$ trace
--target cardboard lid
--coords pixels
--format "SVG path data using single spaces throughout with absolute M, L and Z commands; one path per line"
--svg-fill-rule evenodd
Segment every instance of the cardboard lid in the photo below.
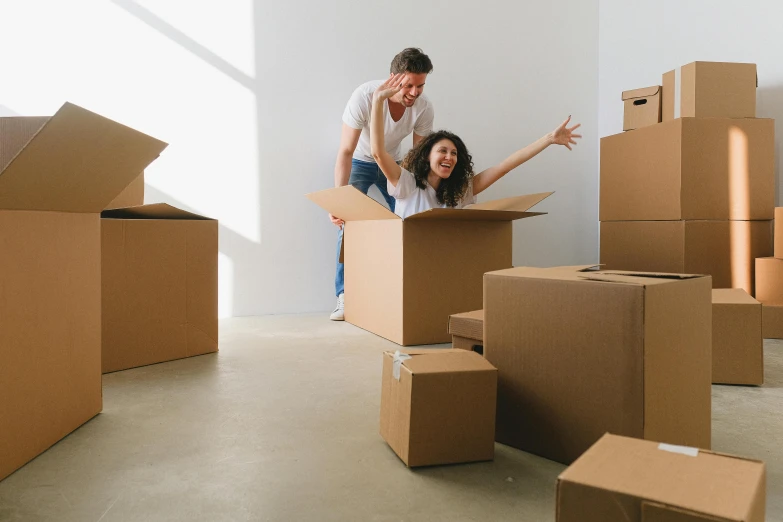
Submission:
M 690 279 L 705 277 L 710 277 L 700 275 L 621 271 L 593 271 L 594 265 L 583 265 L 585 266 L 540 268 L 532 267 L 519 267 L 486 273 L 486 277 L 509 277 L 591 282 L 598 282 L 640 286 L 647 286 L 663 284 Z
M 101 213 L 101 219 L 120 219 L 143 220 L 208 220 L 213 221 L 213 219 L 179 209 L 168 204 L 162 203 L 106 210 Z
M 474 311 L 451 315 L 448 324 L 448 330 L 450 334 L 476 340 L 483 340 L 483 334 L 484 310 Z
M 413 357 L 402 362 L 402 366 L 406 367 L 413 375 L 468 372 L 481 371 L 497 371 L 494 366 L 476 352 L 458 349 L 413 349 L 399 351 Z M 393 356 L 395 352 L 385 352 L 389 356 Z
M 641 88 L 633 90 L 623 91 L 622 94 L 622 99 L 623 101 L 631 99 L 641 98 L 655 95 L 660 91 L 661 87 L 659 86 L 650 86 L 652 87 Z
M 99 213 L 158 156 L 168 144 L 70 103 L 65 103 L 32 137 L 0 173 L 0 209 Z
M 736 521 L 745 520 L 755 498 L 757 489 L 764 483 L 765 469 L 763 462 L 689 448 L 681 448 L 674 446 L 662 446 L 655 442 L 606 434 L 559 476 L 559 480 L 596 488 L 694 512 Z
M 306 197 L 331 214 L 347 221 L 376 220 L 402 219 L 384 206 L 351 185 L 339 187 L 306 194 Z
M 738 288 L 734 288 L 730 289 L 712 289 L 712 304 L 745 304 L 760 305 L 761 303 L 748 294 L 744 289 Z

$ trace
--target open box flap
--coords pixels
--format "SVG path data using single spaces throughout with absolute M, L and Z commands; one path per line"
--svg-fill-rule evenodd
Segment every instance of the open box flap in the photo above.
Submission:
M 158 203 L 139 206 L 106 210 L 101 213 L 101 218 L 106 219 L 123 219 L 146 220 L 213 220 L 210 218 L 183 210 L 177 208 L 165 203 Z
M 16 116 L 14 117 L 0 117 L 0 173 L 4 170 L 13 159 L 27 144 L 38 132 L 50 118 L 48 117 Z
M 158 157 L 167 144 L 121 124 L 72 104 L 66 102 L 38 131 L 0 174 L 0 209 L 99 213 L 153 161 Z
M 507 211 L 499 210 L 477 210 L 446 208 L 433 208 L 407 217 L 404 221 L 433 220 L 492 221 L 510 221 L 545 214 L 540 212 Z
M 643 88 L 632 90 L 622 92 L 622 101 L 651 96 L 657 94 L 661 88 L 660 86 L 650 86 L 652 87 Z
M 545 192 L 543 193 L 531 194 L 512 197 L 493 200 L 481 203 L 472 204 L 464 208 L 466 210 L 489 210 L 512 211 L 526 211 L 550 196 L 555 192 Z
M 350 185 L 334 188 L 306 194 L 306 197 L 331 214 L 345 221 L 384 220 L 401 218 L 379 203 L 356 188 Z

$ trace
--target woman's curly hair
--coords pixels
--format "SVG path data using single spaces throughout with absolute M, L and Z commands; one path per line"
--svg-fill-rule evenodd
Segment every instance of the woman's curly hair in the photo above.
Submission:
M 436 193 L 438 202 L 454 208 L 465 195 L 470 181 L 474 174 L 472 157 L 469 153 L 463 141 L 457 135 L 445 130 L 441 130 L 430 134 L 420 141 L 418 145 L 410 150 L 402 162 L 402 167 L 414 174 L 417 188 L 424 189 L 430 170 L 429 155 L 434 145 L 443 139 L 447 139 L 453 142 L 457 149 L 457 162 L 449 178 L 441 180 Z

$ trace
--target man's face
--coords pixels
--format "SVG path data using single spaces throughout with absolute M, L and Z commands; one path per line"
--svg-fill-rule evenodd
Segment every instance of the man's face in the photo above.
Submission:
M 406 107 L 411 107 L 422 93 L 426 82 L 427 74 L 423 73 L 416 74 L 408 72 L 401 91 L 395 95 L 392 99 L 394 101 L 402 104 Z

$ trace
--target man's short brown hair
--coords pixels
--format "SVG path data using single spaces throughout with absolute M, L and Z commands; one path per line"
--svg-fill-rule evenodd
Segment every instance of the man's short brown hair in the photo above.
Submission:
M 395 56 L 391 63 L 390 70 L 392 74 L 406 73 L 421 74 L 428 74 L 433 71 L 433 66 L 429 57 L 419 48 L 407 48 Z

